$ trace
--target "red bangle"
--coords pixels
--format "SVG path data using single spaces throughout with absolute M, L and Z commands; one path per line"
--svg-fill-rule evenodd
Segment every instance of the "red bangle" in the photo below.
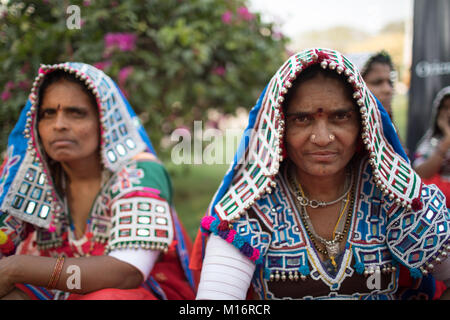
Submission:
M 47 286 L 48 289 L 55 289 L 61 274 L 63 267 L 65 258 L 63 256 L 59 256 L 57 259 L 54 269 L 50 278 L 49 282 Z

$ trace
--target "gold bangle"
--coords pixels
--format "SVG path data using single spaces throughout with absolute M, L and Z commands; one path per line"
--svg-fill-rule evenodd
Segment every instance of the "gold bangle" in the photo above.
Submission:
M 48 284 L 47 287 L 49 289 L 55 289 L 60 277 L 63 267 L 65 258 L 63 257 L 65 256 L 59 256 L 57 259 L 57 260 Z

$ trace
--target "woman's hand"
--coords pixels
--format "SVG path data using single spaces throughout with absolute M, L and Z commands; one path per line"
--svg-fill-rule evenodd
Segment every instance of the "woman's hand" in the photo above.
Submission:
M 3 257 L 0 261 L 0 298 L 3 297 L 15 289 L 15 283 L 13 279 L 14 267 L 14 266 L 17 262 L 16 256 L 11 256 L 7 257 Z

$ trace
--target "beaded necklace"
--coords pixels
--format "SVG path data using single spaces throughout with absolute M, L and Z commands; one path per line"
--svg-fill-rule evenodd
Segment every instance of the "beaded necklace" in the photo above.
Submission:
M 296 200 L 295 204 L 300 213 L 300 216 L 308 234 L 308 235 L 317 251 L 329 257 L 330 260 L 336 271 L 337 268 L 336 258 L 340 251 L 339 246 L 345 235 L 348 231 L 351 219 L 351 212 L 353 208 L 354 200 L 354 185 L 353 170 L 351 170 L 351 179 L 348 190 L 343 194 L 348 196 L 345 200 L 341 195 L 340 199 L 332 201 L 331 203 L 336 203 L 340 200 L 343 200 L 340 211 L 339 217 L 333 232 L 334 238 L 331 240 L 327 240 L 316 233 L 306 209 L 306 206 L 300 200 L 306 198 L 300 184 L 297 181 L 295 173 L 291 173 L 288 177 L 286 168 L 285 173 L 285 178 L 287 179 L 290 192 L 294 195 Z M 318 246 L 317 240 L 325 246 L 325 250 Z M 344 221 L 343 218 L 344 212 L 346 212 L 346 217 Z M 293 191 L 291 187 L 294 187 L 295 191 Z

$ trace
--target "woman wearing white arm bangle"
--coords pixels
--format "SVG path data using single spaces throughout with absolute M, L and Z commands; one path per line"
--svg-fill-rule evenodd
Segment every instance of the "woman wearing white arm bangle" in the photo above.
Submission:
M 196 248 L 205 247 L 202 273 L 197 298 L 243 299 L 248 296 L 249 283 L 241 280 L 253 270 L 251 283 L 252 297 L 260 299 L 396 299 L 400 267 L 408 269 L 413 278 L 425 278 L 439 266 L 445 269 L 448 265 L 444 261 L 449 250 L 450 222 L 443 195 L 436 187 L 422 184 L 420 178 L 412 169 L 388 115 L 376 98 L 370 93 L 356 68 L 341 53 L 328 49 L 309 49 L 291 56 L 275 74 L 250 113 L 248 126 L 234 162 L 226 175 L 201 223 L 202 235 L 197 237 Z M 191 264 L 191 268 L 201 268 L 202 262 L 197 254 Z M 220 282 L 229 280 L 229 286 L 220 286 Z M 245 257 L 252 265 L 242 265 Z
M 168 174 L 156 155 L 145 131 L 127 100 L 112 79 L 100 70 L 88 64 L 70 62 L 52 65 L 41 65 L 28 100 L 14 129 L 10 135 L 5 162 L 0 178 L 0 299 L 194 299 L 194 285 L 193 276 L 188 270 L 190 239 L 185 236 L 172 203 L 172 189 Z M 71 283 L 72 275 L 79 280 Z
M 245 299 L 255 268 L 255 264 L 246 257 L 236 248 L 229 245 L 219 237 L 212 234 L 206 247 L 205 259 L 203 265 L 200 282 L 196 299 L 239 300 Z

